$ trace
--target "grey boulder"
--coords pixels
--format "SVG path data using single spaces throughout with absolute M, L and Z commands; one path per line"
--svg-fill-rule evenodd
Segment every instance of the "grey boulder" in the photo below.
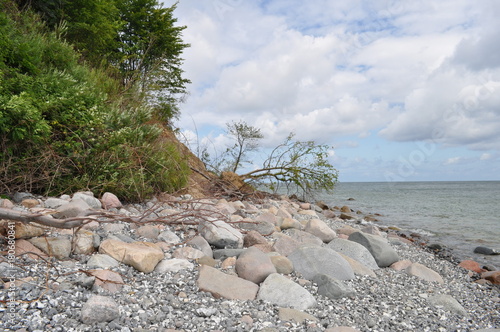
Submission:
M 337 299 L 345 297 L 354 297 L 354 290 L 341 281 L 330 276 L 322 274 L 318 274 L 313 278 L 313 282 L 318 285 L 318 294 L 325 296 L 331 299 Z
M 345 239 L 339 238 L 335 238 L 325 247 L 335 250 L 335 251 L 350 257 L 355 260 L 361 263 L 365 266 L 369 268 L 374 270 L 379 268 L 373 256 L 367 248 L 361 244 L 356 242 Z
M 302 246 L 297 249 L 287 257 L 292 261 L 295 271 L 301 273 L 304 278 L 311 280 L 318 274 L 324 274 L 340 280 L 348 280 L 354 278 L 354 273 L 349 263 L 335 251 L 329 248 L 314 246 Z
M 257 295 L 257 299 L 282 307 L 286 307 L 301 310 L 305 310 L 313 307 L 317 304 L 315 298 L 304 288 L 287 278 L 277 273 L 270 274 L 261 285 Z
M 387 267 L 399 260 L 398 254 L 396 252 L 390 245 L 379 236 L 369 234 L 361 232 L 355 232 L 349 236 L 348 240 L 356 242 L 362 245 L 367 248 L 374 258 L 378 266 L 382 268 Z

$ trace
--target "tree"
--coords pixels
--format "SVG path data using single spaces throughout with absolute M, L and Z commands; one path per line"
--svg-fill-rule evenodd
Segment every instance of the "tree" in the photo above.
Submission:
M 30 7 L 40 15 L 50 29 L 56 32 L 59 37 L 69 42 L 83 55 L 85 59 L 95 64 L 100 65 L 108 60 L 111 54 L 118 49 L 117 40 L 119 30 L 122 24 L 120 20 L 119 12 L 116 6 L 116 1 L 100 0 L 15 0 L 21 8 Z
M 301 193 L 304 198 L 312 196 L 314 191 L 321 190 L 331 193 L 337 181 L 338 172 L 328 160 L 331 147 L 327 145 L 319 145 L 312 141 L 296 141 L 292 132 L 283 143 L 274 148 L 264 161 L 261 168 L 239 175 L 243 181 L 252 184 L 265 186 L 275 192 L 285 187 L 287 193 Z M 258 150 L 258 140 L 264 138 L 259 129 L 248 125 L 243 121 L 227 124 L 227 134 L 235 140 L 235 144 L 230 148 L 217 160 L 211 160 L 205 149 L 202 161 L 219 175 L 225 170 L 236 172 L 245 161 L 249 153 Z
M 182 68 L 183 60 L 181 56 L 184 49 L 190 45 L 182 41 L 182 31 L 187 27 L 175 25 L 177 21 L 173 14 L 177 4 L 164 8 L 158 0 L 15 0 L 21 8 L 30 8 L 39 13 L 50 29 L 80 52 L 83 58 L 95 67 L 105 67 L 121 79 L 125 91 L 141 96 L 144 101 L 154 108 L 158 117 L 163 121 L 168 123 L 179 116 L 179 104 L 183 101 L 187 91 L 186 87 L 191 81 L 184 78 Z
M 182 77 L 184 72 L 181 68 L 183 61 L 181 57 L 183 49 L 190 45 L 182 42 L 181 35 L 186 26 L 175 26 L 177 19 L 172 16 L 176 5 L 164 9 L 156 0 L 118 0 L 118 8 L 120 12 L 121 20 L 124 24 L 119 33 L 119 48 L 114 60 L 119 68 L 125 86 L 137 86 L 146 96 L 149 102 L 154 105 L 159 115 L 165 120 L 169 120 L 178 116 L 177 103 L 182 100 L 186 92 L 186 86 L 190 81 Z
M 64 38 L 74 45 L 79 52 L 88 60 L 97 65 L 100 65 L 102 61 L 106 62 L 110 56 L 118 47 L 117 38 L 120 29 L 123 23 L 120 21 L 119 12 L 115 5 L 115 1 L 103 0 L 68 0 L 62 1 L 61 10 L 61 16 L 57 28 L 61 28 L 62 23 L 67 21 L 67 27 L 66 31 L 62 31 Z
M 255 151 L 258 147 L 258 140 L 262 139 L 263 135 L 261 134 L 260 129 L 250 126 L 243 121 L 228 123 L 227 126 L 227 132 L 231 138 L 235 140 L 235 144 L 231 147 L 227 149 L 227 152 L 232 159 L 229 165 L 229 170 L 235 173 L 237 170 L 243 163 L 248 162 L 245 158 L 249 152 Z
M 263 163 L 263 167 L 241 175 L 240 176 L 244 181 L 257 182 L 266 186 L 273 191 L 278 191 L 281 185 L 285 185 L 288 195 L 292 190 L 297 193 L 301 193 L 303 197 L 309 197 L 313 195 L 314 191 L 321 190 L 331 193 L 338 179 L 338 171 L 332 166 L 328 160 L 330 148 L 328 145 L 319 145 L 312 141 L 293 141 L 294 134 L 290 134 L 283 143 L 274 148 L 267 158 Z

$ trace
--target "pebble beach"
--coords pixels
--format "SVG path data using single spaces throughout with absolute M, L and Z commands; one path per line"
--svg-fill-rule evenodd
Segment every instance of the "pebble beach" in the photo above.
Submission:
M 0 275 L 2 282 L 0 293 L 0 330 L 5 331 L 112 331 L 132 332 L 155 331 L 346 331 L 500 331 L 500 272 L 487 270 L 470 262 L 463 264 L 445 255 L 437 255 L 399 230 L 380 228 L 365 222 L 362 215 L 352 213 L 351 218 L 342 218 L 340 208 L 294 201 L 286 197 L 269 197 L 244 201 L 230 201 L 223 199 L 192 199 L 189 195 L 151 200 L 142 204 L 123 205 L 112 193 L 97 199 L 91 193 L 84 192 L 55 198 L 37 197 L 27 194 L 0 201 L 1 207 L 22 213 L 50 215 L 57 219 L 79 217 L 89 211 L 105 211 L 77 231 L 16 223 L 15 258 L 8 254 L 8 232 L 1 238 Z M 3 220 L 3 228 L 7 229 L 8 220 Z

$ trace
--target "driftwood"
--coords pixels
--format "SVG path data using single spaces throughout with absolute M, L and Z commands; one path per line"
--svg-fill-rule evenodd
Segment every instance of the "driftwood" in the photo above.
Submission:
M 80 216 L 60 219 L 54 218 L 51 214 L 57 211 L 48 209 L 42 212 L 36 213 L 23 212 L 4 208 L 0 208 L 0 219 L 10 220 L 25 223 L 35 223 L 40 225 L 62 229 L 70 229 L 79 228 L 91 222 L 96 221 L 100 223 L 112 223 L 118 221 L 142 225 L 149 223 L 155 223 L 173 225 L 198 225 L 202 222 L 212 222 L 216 220 L 222 220 L 228 223 L 240 223 L 237 221 L 232 221 L 224 214 L 209 206 L 212 204 L 195 200 L 189 200 L 175 203 L 182 203 L 182 209 L 175 213 L 170 214 L 166 216 L 160 216 L 155 212 L 161 207 L 160 203 L 146 210 L 141 215 L 131 216 L 111 212 L 104 210 L 88 210 L 84 212 Z
M 94 211 L 88 211 L 88 215 L 77 217 L 72 218 L 58 219 L 54 218 L 50 215 L 39 213 L 28 213 L 4 208 L 0 208 L 0 219 L 19 221 L 23 223 L 28 223 L 33 222 L 41 225 L 58 228 L 65 229 L 69 229 L 81 226 L 95 219 L 96 218 L 91 215 L 95 213 Z

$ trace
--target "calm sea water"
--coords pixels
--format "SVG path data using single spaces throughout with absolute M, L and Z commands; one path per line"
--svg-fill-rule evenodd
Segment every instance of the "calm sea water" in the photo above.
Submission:
M 338 183 L 333 195 L 327 195 L 323 194 L 318 197 L 327 204 L 340 206 L 347 205 L 355 210 L 361 210 L 364 214 L 373 213 L 381 213 L 378 224 L 386 226 L 396 226 L 400 228 L 417 232 L 428 236 L 431 242 L 443 244 L 452 249 L 455 255 L 462 259 L 469 258 L 485 264 L 491 264 L 500 268 L 500 256 L 486 256 L 474 254 L 473 250 L 478 246 L 485 246 L 493 249 L 500 250 L 500 181 L 486 181 L 482 182 L 404 182 L 356 183 Z

